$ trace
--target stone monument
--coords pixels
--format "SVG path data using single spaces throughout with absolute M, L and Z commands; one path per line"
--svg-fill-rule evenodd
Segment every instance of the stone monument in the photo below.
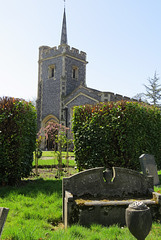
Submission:
M 140 201 L 136 201 L 131 204 L 130 204 L 126 210 L 125 216 L 126 222 L 126 224 L 132 234 L 139 240 L 144 240 L 150 232 L 152 224 L 152 218 L 150 209 L 147 205 Z
M 0 236 L 1 238 L 2 231 L 7 217 L 9 210 L 10 209 L 6 208 L 0 207 Z
M 142 170 L 144 175 L 149 176 L 149 175 L 153 176 L 154 181 L 154 185 L 159 185 L 160 183 L 157 171 L 157 166 L 153 155 L 147 154 L 142 154 L 139 158 L 141 166 L 141 170 Z

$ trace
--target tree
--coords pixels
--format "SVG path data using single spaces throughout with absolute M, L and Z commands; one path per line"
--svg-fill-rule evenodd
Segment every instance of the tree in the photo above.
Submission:
M 156 105 L 158 104 L 158 100 L 160 100 L 161 98 L 161 84 L 158 84 L 159 79 L 161 79 L 156 75 L 158 75 L 155 70 L 154 77 L 152 78 L 148 78 L 149 84 L 149 86 L 148 86 L 144 84 L 144 85 L 146 89 L 146 91 L 145 96 L 149 99 L 150 99 L 152 104 Z
M 72 139 L 69 139 L 68 136 L 69 135 L 68 132 L 70 129 L 60 124 L 52 122 L 49 122 L 47 126 L 45 128 L 41 128 L 38 134 L 39 139 L 43 140 L 43 136 L 44 136 L 47 142 L 48 149 L 50 145 L 57 155 L 58 165 L 58 169 L 57 176 L 59 179 L 62 174 L 62 152 L 63 148 L 66 148 L 66 167 L 68 168 L 69 163 L 68 156 L 68 148 L 71 143 L 72 143 Z
M 54 149 L 56 152 L 57 148 L 57 142 L 58 134 L 60 130 L 64 129 L 65 128 L 61 125 L 56 123 L 50 122 L 49 122 L 47 126 L 44 129 L 45 136 L 47 143 L 47 147 L 48 151 L 50 149 Z
M 143 102 L 148 103 L 145 97 L 146 97 L 145 94 L 146 93 L 139 93 L 134 96 L 133 97 L 134 102 L 136 100 L 140 102 Z

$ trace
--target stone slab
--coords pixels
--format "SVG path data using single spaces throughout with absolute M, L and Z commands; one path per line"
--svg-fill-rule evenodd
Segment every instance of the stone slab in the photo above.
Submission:
M 139 158 L 140 163 L 141 167 L 141 169 L 144 175 L 149 176 L 153 176 L 154 185 L 159 185 L 160 183 L 157 171 L 157 167 L 154 156 L 149 154 L 142 154 Z
M 5 222 L 9 211 L 9 209 L 7 208 L 0 207 L 0 236 L 1 236 Z

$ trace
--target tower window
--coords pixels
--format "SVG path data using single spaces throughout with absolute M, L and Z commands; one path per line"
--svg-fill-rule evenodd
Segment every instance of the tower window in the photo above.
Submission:
M 73 66 L 72 71 L 72 78 L 74 79 L 78 79 L 78 67 Z
M 53 67 L 51 70 L 51 77 L 54 77 L 55 69 Z
M 73 78 L 76 78 L 76 69 L 73 69 Z
M 54 78 L 55 76 L 55 65 L 51 65 L 50 67 L 49 65 L 48 77 L 50 78 Z

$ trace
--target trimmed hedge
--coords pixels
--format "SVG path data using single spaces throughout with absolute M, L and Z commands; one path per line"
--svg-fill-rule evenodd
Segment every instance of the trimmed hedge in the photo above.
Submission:
M 28 177 L 30 173 L 32 168 L 33 156 L 33 151 L 35 150 L 36 136 L 37 127 L 36 124 L 36 113 L 35 109 L 32 104 L 27 102 L 23 100 L 5 97 L 0 99 L 0 185 L 5 184 L 13 185 L 18 183 L 23 177 Z
M 88 105 L 75 107 L 73 118 L 73 127 L 75 151 L 75 158 L 79 170 L 102 166 L 111 168 L 113 166 L 130 168 L 136 170 L 140 170 L 139 156 L 144 153 L 154 154 L 158 168 L 161 169 L 161 113 L 158 108 L 141 103 L 122 101 L 120 102 L 115 102 L 101 103 L 92 106 Z

